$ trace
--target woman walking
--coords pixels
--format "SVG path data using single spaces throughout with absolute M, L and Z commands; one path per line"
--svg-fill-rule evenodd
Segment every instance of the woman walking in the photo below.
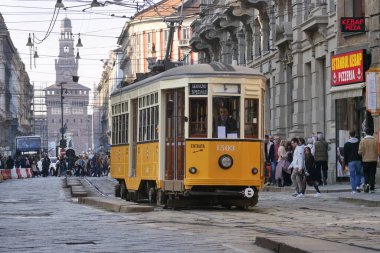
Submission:
M 312 155 L 310 147 L 305 146 L 307 147 L 304 148 L 305 156 L 305 170 L 307 184 L 310 186 L 314 186 L 316 193 L 314 196 L 315 197 L 320 197 L 321 195 L 318 185 L 318 181 L 319 177 L 318 178 L 318 173 L 315 166 L 315 160 L 313 155 Z
M 284 186 L 284 173 L 291 174 L 291 172 L 288 167 L 289 167 L 289 162 L 287 159 L 287 153 L 285 145 L 286 145 L 286 141 L 285 140 L 281 140 L 280 145 L 278 149 L 278 162 L 276 167 L 275 178 L 279 188 Z

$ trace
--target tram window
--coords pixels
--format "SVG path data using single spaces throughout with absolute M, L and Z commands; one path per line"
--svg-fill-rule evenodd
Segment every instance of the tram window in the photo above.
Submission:
M 189 126 L 189 136 L 192 137 L 207 137 L 207 98 L 191 98 L 190 101 L 190 105 Z
M 240 129 L 239 125 L 240 115 L 240 97 L 232 97 L 234 96 L 229 97 L 225 96 L 221 97 L 213 97 L 213 138 L 227 138 L 232 139 L 240 137 Z
M 259 100 L 257 99 L 245 99 L 244 104 L 244 132 L 245 138 L 258 138 L 259 114 L 258 108 L 259 104 Z

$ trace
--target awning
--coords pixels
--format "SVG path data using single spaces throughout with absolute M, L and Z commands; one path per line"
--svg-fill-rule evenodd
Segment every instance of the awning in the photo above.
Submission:
M 365 83 L 363 82 L 359 83 L 358 83 L 347 85 L 338 86 L 334 87 L 331 87 L 330 91 L 333 100 L 348 98 L 355 97 L 359 97 L 363 96 L 363 87 L 365 87 Z

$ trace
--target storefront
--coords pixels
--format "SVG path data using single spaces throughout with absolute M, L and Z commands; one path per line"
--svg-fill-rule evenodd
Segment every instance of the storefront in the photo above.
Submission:
M 357 50 L 355 51 L 339 54 L 332 56 L 331 63 L 331 87 L 330 92 L 335 103 L 336 151 L 336 169 L 337 181 L 343 180 L 349 177 L 349 171 L 346 164 L 344 164 L 343 149 L 344 145 L 349 138 L 349 131 L 354 130 L 358 138 L 361 138 L 364 130 L 370 122 L 371 120 L 370 114 L 366 112 L 365 91 L 365 70 L 366 60 L 365 50 Z

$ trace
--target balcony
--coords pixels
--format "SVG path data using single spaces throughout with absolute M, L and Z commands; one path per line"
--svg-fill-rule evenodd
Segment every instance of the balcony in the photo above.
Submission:
M 186 48 L 190 46 L 189 43 L 189 39 L 181 39 L 183 40 L 179 40 L 179 47 L 181 48 L 186 47 Z

